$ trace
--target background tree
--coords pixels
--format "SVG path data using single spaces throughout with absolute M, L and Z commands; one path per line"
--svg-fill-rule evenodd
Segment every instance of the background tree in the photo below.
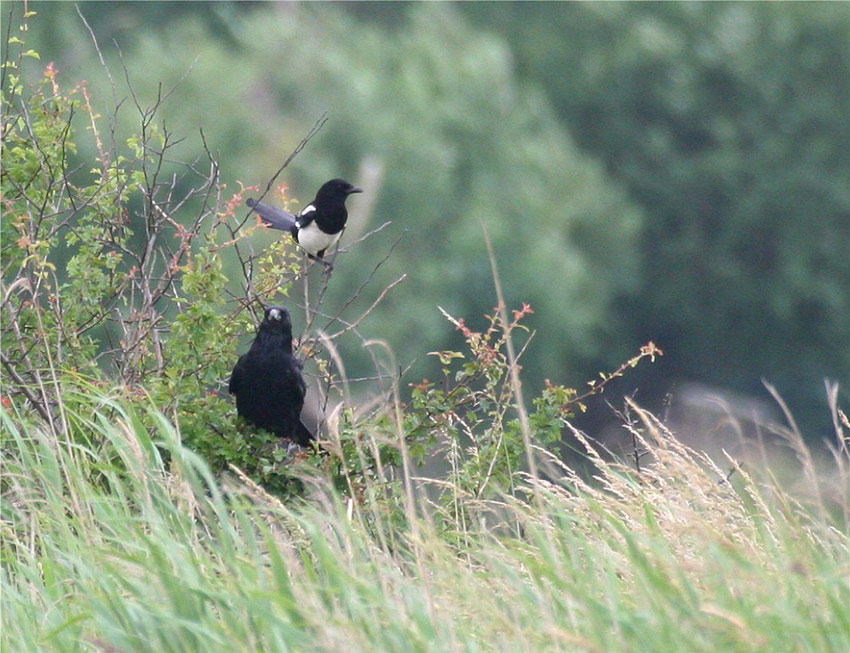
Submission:
M 623 328 L 659 339 L 671 357 L 662 374 L 693 378 L 757 393 L 762 376 L 777 382 L 808 421 L 823 412 L 822 378 L 850 381 L 850 207 L 848 203 L 850 156 L 848 152 L 850 57 L 846 27 L 850 14 L 847 4 L 703 3 L 562 3 L 547 6 L 504 3 L 487 10 L 470 4 L 462 8 L 477 23 L 485 21 L 511 44 L 521 76 L 540 81 L 583 150 L 603 159 L 610 174 L 625 185 L 647 216 L 640 248 L 645 274 L 643 285 L 621 313 Z

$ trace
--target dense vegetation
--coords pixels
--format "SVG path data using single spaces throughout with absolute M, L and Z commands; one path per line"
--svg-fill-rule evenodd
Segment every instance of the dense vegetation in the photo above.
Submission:
M 835 526 L 823 501 L 847 496 L 847 451 L 837 457 L 836 482 L 801 505 L 776 483 L 759 481 L 742 468 L 721 469 L 679 444 L 650 416 L 638 411 L 635 436 L 655 460 L 640 470 L 598 460 L 598 483 L 590 485 L 563 468 L 555 481 L 525 478 L 522 496 L 487 499 L 444 482 L 432 488 L 453 498 L 446 506 L 431 502 L 406 472 L 402 479 L 412 487 L 401 507 L 391 512 L 384 500 L 391 478 L 375 478 L 367 485 L 364 500 L 342 499 L 319 480 L 312 484 L 308 504 L 284 504 L 240 475 L 220 485 L 200 459 L 179 443 L 179 433 L 155 407 L 130 405 L 112 393 L 90 387 L 83 396 L 68 393 L 62 406 L 67 429 L 32 424 L 16 407 L 4 410 L 4 483 L 2 555 L 2 649 L 12 651 L 373 651 L 494 650 L 846 651 L 850 643 L 847 536 Z M 86 446 L 72 440 L 83 436 L 99 443 Z M 365 445 L 378 446 L 367 434 Z
M 791 415 L 765 433 L 793 450 L 804 489 L 791 492 L 772 474 L 729 456 L 714 460 L 681 444 L 666 425 L 631 400 L 623 404 L 621 437 L 627 456 L 615 457 L 573 424 L 589 400 L 658 360 L 662 352 L 648 339 L 579 391 L 549 380 L 535 388 L 521 379 L 580 356 L 592 361 L 617 330 L 608 320 L 621 298 L 636 290 L 641 211 L 571 144 L 543 95 L 513 79 L 508 48 L 494 36 L 477 35 L 449 9 L 415 7 L 383 25 L 336 9 L 298 8 L 276 27 L 300 37 L 289 53 L 293 79 L 276 79 L 275 92 L 296 94 L 298 75 L 323 83 L 362 67 L 385 67 L 386 78 L 409 79 L 406 121 L 368 112 L 363 87 L 341 100 L 350 116 L 298 124 L 311 107 L 274 129 L 299 134 L 285 152 L 264 155 L 270 171 L 310 182 L 356 164 L 362 144 L 386 143 L 371 162 L 382 203 L 411 211 L 413 230 L 395 246 L 391 227 L 362 223 L 331 273 L 313 267 L 287 242 L 266 238 L 241 206 L 248 192 L 222 171 L 239 157 L 214 145 L 214 110 L 179 95 L 226 72 L 221 42 L 233 44 L 232 20 L 261 25 L 269 9 L 223 7 L 228 22 L 202 21 L 191 10 L 176 28 L 184 39 L 218 28 L 219 43 L 199 50 L 198 70 L 175 89 L 157 89 L 131 73 L 135 46 L 150 54 L 147 65 L 165 71 L 169 51 L 141 32 L 126 53 L 127 68 L 74 80 L 32 46 L 30 30 L 43 16 L 27 15 L 8 27 L 2 75 L 2 341 L 0 582 L 3 650 L 285 651 L 290 650 L 846 650 L 850 644 L 847 519 L 850 487 L 847 416 L 839 409 L 838 385 L 827 383 L 830 454 L 826 463 L 812 454 Z M 277 439 L 238 421 L 224 387 L 231 367 L 270 301 L 302 309 L 297 351 L 307 362 L 327 456 L 291 452 Z M 504 222 L 477 221 L 506 208 L 535 211 L 523 223 L 543 240 L 520 242 L 519 259 L 504 255 L 516 237 Z M 356 24 L 362 47 L 316 60 L 310 40 L 348 33 Z M 468 295 L 448 299 L 428 280 L 455 275 Z M 572 320 L 529 330 L 530 320 L 568 307 Z M 408 189 L 433 183 L 432 220 Z M 498 116 L 484 141 L 473 136 L 474 115 Z M 427 379 L 402 368 L 412 356 L 433 361 Z M 431 137 L 431 151 L 399 145 L 396 137 L 413 140 L 419 130 Z M 535 284 L 537 276 L 565 278 L 560 297 Z M 197 136 L 168 110 L 175 102 L 202 132 Z M 555 454 L 564 441 L 581 456 L 569 467 Z M 446 104 L 429 112 L 422 79 Z M 394 43 L 409 61 L 387 61 L 380 53 Z M 437 218 L 458 237 L 435 241 Z M 416 269 L 410 245 L 430 254 Z M 279 201 L 295 204 L 285 188 L 273 187 Z M 435 156 L 454 160 L 447 168 L 428 166 Z M 228 65 L 251 58 L 235 47 Z M 423 38 L 408 44 L 408 20 Z

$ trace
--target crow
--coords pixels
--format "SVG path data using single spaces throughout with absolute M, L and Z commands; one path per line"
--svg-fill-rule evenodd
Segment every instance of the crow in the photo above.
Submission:
M 269 431 L 283 438 L 289 438 L 301 446 L 309 446 L 315 438 L 299 419 L 307 389 L 301 373 L 304 366 L 292 354 L 292 323 L 287 309 L 281 306 L 271 306 L 265 310 L 264 318 L 249 351 L 241 356 L 233 369 L 229 384 L 229 393 L 236 395 L 237 414 L 255 426 Z
M 265 204 L 252 199 L 246 201 L 247 205 L 259 214 L 265 225 L 271 228 L 288 231 L 312 259 L 318 260 L 330 268 L 331 264 L 324 260 L 325 251 L 338 241 L 347 221 L 346 198 L 353 193 L 359 193 L 363 191 L 342 179 L 333 179 L 322 185 L 313 201 L 309 204 L 296 216 L 282 209 Z

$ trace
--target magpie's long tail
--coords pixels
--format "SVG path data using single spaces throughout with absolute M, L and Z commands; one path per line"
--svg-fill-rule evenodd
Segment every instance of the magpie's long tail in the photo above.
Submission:
M 296 217 L 287 211 L 249 198 L 246 202 L 248 206 L 258 213 L 263 221 L 268 227 L 288 232 L 295 235 L 297 231 L 296 221 Z

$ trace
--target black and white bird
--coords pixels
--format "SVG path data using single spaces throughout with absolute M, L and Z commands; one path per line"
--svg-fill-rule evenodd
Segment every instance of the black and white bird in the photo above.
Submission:
M 300 416 L 306 392 L 306 386 L 301 373 L 303 366 L 292 353 L 292 325 L 288 310 L 280 305 L 267 308 L 254 340 L 248 352 L 241 356 L 233 369 L 229 384 L 229 393 L 236 395 L 237 414 L 255 426 L 272 432 L 280 437 L 289 438 L 301 446 L 309 446 L 314 437 L 301 421 Z
M 269 227 L 289 232 L 310 257 L 322 261 L 325 265 L 330 266 L 324 259 L 324 253 L 338 241 L 345 226 L 348 217 L 345 202 L 350 194 L 363 192 L 359 188 L 342 179 L 334 179 L 325 183 L 318 191 L 315 199 L 296 215 L 282 209 L 251 199 L 246 200 L 247 205 L 259 214 L 263 222 Z

